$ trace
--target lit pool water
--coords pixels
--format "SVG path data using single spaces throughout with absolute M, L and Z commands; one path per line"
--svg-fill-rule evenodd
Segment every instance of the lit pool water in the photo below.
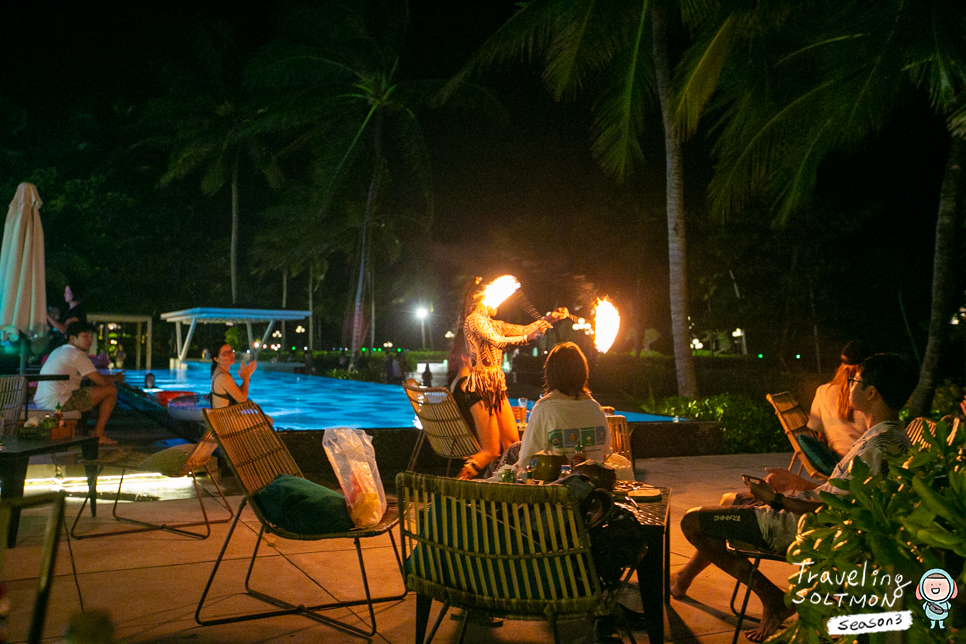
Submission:
M 414 413 L 406 395 L 400 386 L 269 371 L 258 368 L 250 381 L 249 397 L 274 419 L 276 427 L 288 429 L 316 429 L 337 426 L 367 429 L 413 427 Z M 210 390 L 210 363 L 188 363 L 187 370 L 154 370 L 156 387 L 166 390 L 180 390 L 207 395 Z M 629 412 L 617 411 L 631 422 L 668 421 L 668 417 Z M 126 370 L 126 383 L 143 388 L 146 371 Z M 236 366 L 232 371 L 238 382 Z

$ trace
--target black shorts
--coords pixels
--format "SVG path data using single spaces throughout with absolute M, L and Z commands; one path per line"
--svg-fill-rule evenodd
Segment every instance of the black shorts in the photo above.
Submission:
M 759 525 L 755 505 L 736 505 L 729 506 L 702 507 L 698 512 L 699 524 L 702 534 L 713 538 L 725 540 L 732 539 L 740 541 L 756 547 L 768 549 L 770 545 L 765 541 Z
M 484 398 L 479 392 L 471 391 L 466 391 L 464 388 L 466 383 L 467 377 L 464 376 L 458 380 L 454 389 L 453 394 L 454 399 L 463 415 L 470 427 L 474 427 L 475 425 L 470 409 L 476 403 L 484 400 Z

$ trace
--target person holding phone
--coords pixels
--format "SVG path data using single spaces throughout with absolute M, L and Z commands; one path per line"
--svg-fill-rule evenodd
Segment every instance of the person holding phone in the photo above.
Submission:
M 844 496 L 847 492 L 828 483 L 819 485 L 783 469 L 769 468 L 765 479 L 746 474 L 742 477 L 751 495 L 736 495 L 733 504 L 691 509 L 681 520 L 682 532 L 697 550 L 694 556 L 672 581 L 672 594 L 679 597 L 698 573 L 712 563 L 736 579 L 746 580 L 751 572 L 751 561 L 728 552 L 725 546 L 727 539 L 734 539 L 778 553 L 784 552 L 796 538 L 799 516 L 821 508 L 820 491 Z M 850 399 L 853 407 L 864 414 L 870 426 L 835 467 L 829 479 L 850 479 L 852 460 L 859 457 L 868 465 L 872 474 L 879 473 L 887 459 L 906 450 L 910 444 L 898 415 L 916 385 L 918 374 L 906 361 L 894 354 L 876 354 L 863 361 L 857 375 L 850 379 Z M 784 605 L 784 592 L 759 572 L 754 573 L 753 590 L 763 605 L 763 617 L 758 627 L 745 633 L 751 642 L 762 642 L 778 630 L 785 619 L 796 611 Z

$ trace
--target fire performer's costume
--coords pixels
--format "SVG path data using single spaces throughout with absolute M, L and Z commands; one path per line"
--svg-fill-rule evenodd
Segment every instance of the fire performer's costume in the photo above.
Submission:
M 466 391 L 476 393 L 490 410 L 498 411 L 506 395 L 506 381 L 502 366 L 504 349 L 509 346 L 523 345 L 528 342 L 528 335 L 541 329 L 541 319 L 523 327 L 493 319 L 478 308 L 468 315 L 464 323 L 464 331 L 467 349 L 471 359 L 471 369 L 465 385 Z

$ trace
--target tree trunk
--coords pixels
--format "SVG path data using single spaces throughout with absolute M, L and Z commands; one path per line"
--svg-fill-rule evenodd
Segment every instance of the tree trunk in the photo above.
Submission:
M 351 353 L 349 369 L 354 370 L 363 340 L 365 331 L 364 312 L 364 295 L 370 244 L 369 232 L 378 193 L 382 171 L 381 138 L 381 120 L 378 115 L 374 124 L 375 156 L 374 168 L 367 199 L 365 213 L 362 227 L 359 266 L 353 312 L 353 317 L 351 335 Z
M 237 280 L 237 257 L 239 226 L 239 206 L 238 183 L 238 159 L 236 156 L 232 170 L 231 188 L 232 210 L 232 219 L 230 247 L 230 270 L 232 305 L 237 304 L 238 293 Z
M 671 83 L 666 41 L 667 33 L 666 18 L 662 10 L 654 7 L 651 11 L 653 30 L 653 58 L 658 96 L 663 119 L 666 154 L 666 186 L 670 287 L 670 305 L 678 394 L 692 399 L 699 397 L 693 358 L 691 353 L 687 289 L 685 227 L 683 204 L 683 177 L 682 154 L 676 128 L 670 112 Z
M 961 222 L 957 217 L 960 210 L 961 193 L 963 140 L 953 136 L 947 158 L 947 164 L 941 189 L 936 229 L 932 290 L 932 300 L 927 344 L 923 358 L 918 384 L 910 400 L 911 417 L 915 418 L 926 414 L 930 408 L 939 364 L 949 333 L 949 321 L 954 308 L 953 299 L 955 284 L 954 266 L 957 260 L 958 239 Z
M 287 309 L 287 291 L 288 269 L 284 267 L 282 278 L 282 309 Z M 282 333 L 281 342 L 283 350 L 287 347 L 287 343 L 286 324 L 284 320 L 281 323 L 281 331 Z
M 308 308 L 309 312 L 308 327 L 308 332 L 309 336 L 308 341 L 309 350 L 314 352 L 314 315 L 313 292 L 314 288 L 313 275 L 313 268 L 310 262 L 308 269 Z

